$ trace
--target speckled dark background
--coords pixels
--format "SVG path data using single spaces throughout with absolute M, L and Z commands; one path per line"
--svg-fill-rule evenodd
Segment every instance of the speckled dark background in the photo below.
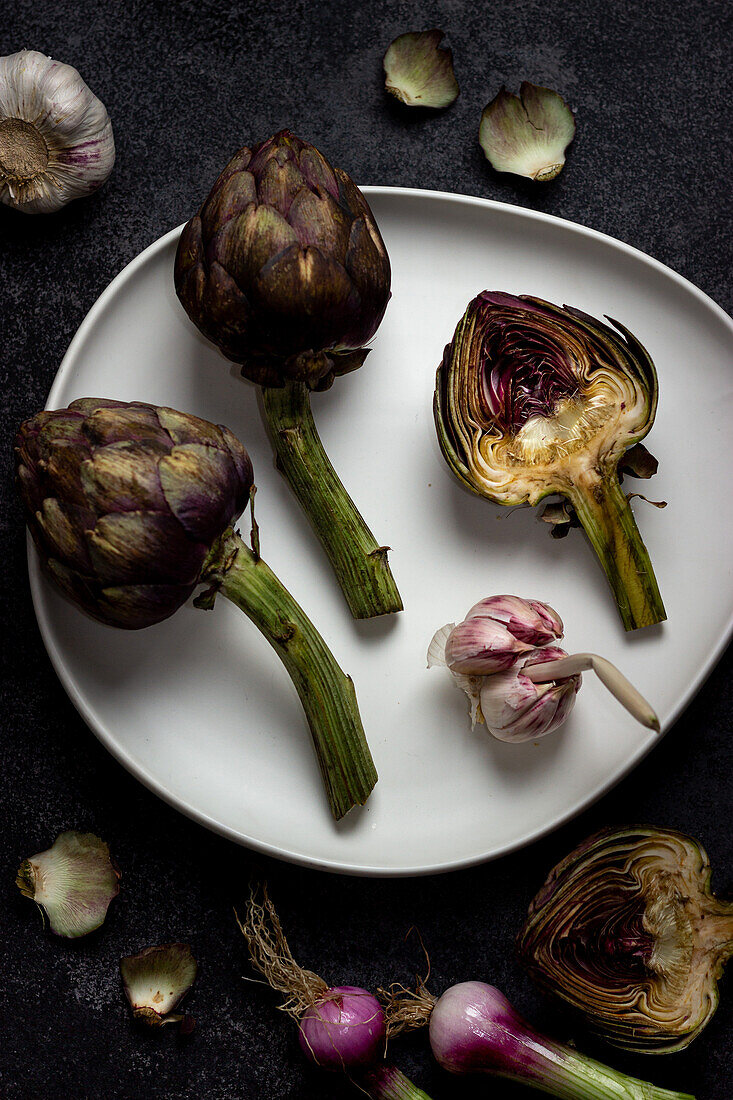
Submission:
M 409 882 L 331 877 L 258 859 L 189 822 L 152 796 L 117 765 L 87 730 L 59 686 L 38 635 L 28 591 L 22 523 L 11 487 L 11 435 L 20 420 L 42 406 L 60 360 L 78 324 L 111 278 L 146 245 L 190 214 L 233 149 L 287 125 L 318 145 L 359 181 L 452 190 L 534 207 L 602 230 L 651 253 L 730 309 L 730 66 L 725 62 L 725 0 L 610 2 L 606 0 L 445 0 L 441 3 L 319 0 L 99 4 L 86 0 L 39 0 L 14 6 L 5 1 L 0 29 L 0 55 L 33 47 L 76 65 L 110 110 L 119 153 L 114 175 L 102 192 L 52 217 L 25 217 L 0 208 L 0 371 L 6 408 L 2 452 L 2 767 L 0 773 L 0 1095 L 4 1098 L 294 1098 L 327 1100 L 356 1095 L 345 1082 L 305 1068 L 290 1027 L 267 990 L 240 980 L 247 967 L 231 913 L 254 868 L 267 875 L 297 956 L 335 982 L 374 985 L 390 977 L 408 979 L 421 960 L 417 948 L 402 938 L 416 924 L 431 952 L 434 990 L 471 977 L 493 980 L 535 1021 L 601 1055 L 565 1015 L 538 996 L 512 959 L 512 943 L 528 902 L 551 865 L 597 826 L 635 818 L 688 831 L 706 844 L 721 893 L 733 887 L 729 653 L 668 736 L 628 779 L 579 819 L 518 855 L 466 872 Z M 75 944 L 43 933 L 38 915 L 12 884 L 18 862 L 69 827 L 94 830 L 109 841 L 125 876 L 123 890 L 101 931 Z M 561 90 L 578 112 L 578 134 L 562 177 L 543 188 L 491 173 L 475 141 L 479 112 L 503 81 L 515 89 L 524 78 Z M 144 945 L 174 939 L 190 941 L 202 968 L 189 1004 L 199 1026 L 187 1042 L 170 1030 L 150 1038 L 131 1028 L 121 994 L 116 960 Z M 380 54 L 398 32 L 443 26 L 453 47 L 462 96 L 449 113 L 409 115 L 382 95 Z M 710 1100 L 733 1097 L 732 991 L 723 987 L 723 1007 L 689 1052 L 661 1059 L 626 1059 L 604 1051 L 619 1066 Z M 450 1079 L 432 1066 L 420 1035 L 395 1050 L 396 1060 L 436 1098 L 526 1095 L 519 1087 Z M 681 425 L 681 445 L 693 447 L 694 425 Z

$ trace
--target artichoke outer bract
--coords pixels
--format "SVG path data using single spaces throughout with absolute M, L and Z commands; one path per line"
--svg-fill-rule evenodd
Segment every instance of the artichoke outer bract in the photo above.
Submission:
M 149 947 L 134 955 L 123 957 L 119 962 L 124 991 L 131 1008 L 134 1019 L 151 1027 L 159 1027 L 166 1024 L 186 1021 L 188 1025 L 185 1029 L 190 1031 L 193 1024 L 192 1019 L 174 1011 L 189 991 L 197 975 L 197 963 L 188 944 L 180 943 L 171 943 Z
M 705 851 L 697 842 L 679 833 L 640 825 L 607 829 L 589 838 L 555 867 L 530 906 L 528 917 L 517 943 L 519 958 L 535 982 L 582 1012 L 593 1031 L 612 1044 L 639 1053 L 665 1053 L 686 1048 L 705 1027 L 718 1006 L 718 982 L 727 959 L 733 952 L 733 904 L 717 901 L 710 889 L 711 868 Z
M 567 497 L 599 557 L 613 591 L 626 630 L 661 622 L 666 616 L 649 558 L 618 477 L 618 465 L 626 451 L 647 435 L 653 423 L 658 399 L 655 365 L 642 345 L 623 325 L 612 321 L 618 331 L 573 307 L 559 307 L 536 297 L 484 291 L 470 303 L 437 370 L 434 409 L 437 433 L 443 456 L 458 479 L 471 491 L 502 505 L 536 504 L 552 493 Z
M 527 177 L 537 182 L 547 182 L 559 175 L 565 162 L 565 151 L 575 135 L 575 120 L 571 110 L 559 94 L 547 88 L 524 82 L 521 86 L 519 97 L 510 93 L 503 87 L 483 111 L 479 131 L 479 141 L 486 156 L 495 170 Z
M 392 42 L 384 55 L 385 89 L 408 107 L 445 108 L 454 102 L 459 94 L 459 87 L 454 74 L 452 52 L 449 48 L 438 46 L 445 34 L 440 30 L 435 29 L 423 32 L 409 32 L 401 35 Z
M 50 849 L 25 859 L 18 870 L 16 884 L 23 895 L 36 902 L 48 919 L 51 931 L 62 938 L 78 938 L 95 930 L 103 924 L 109 905 L 119 892 L 120 874 L 111 858 L 108 845 L 94 834 L 68 830 L 57 837 Z

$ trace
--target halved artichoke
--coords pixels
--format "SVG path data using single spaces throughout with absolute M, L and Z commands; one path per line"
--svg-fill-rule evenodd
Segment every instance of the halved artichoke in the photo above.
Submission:
M 647 435 L 654 421 L 657 404 L 657 378 L 653 362 L 640 342 L 620 323 L 612 321 L 617 331 L 573 307 L 560 307 L 535 297 L 484 291 L 470 303 L 437 370 L 434 411 L 439 442 L 446 461 L 460 481 L 472 491 L 502 505 L 535 504 L 552 493 L 568 499 L 601 561 L 627 630 L 660 622 L 666 615 L 648 554 L 619 481 L 618 466 L 626 451 Z
M 711 868 L 704 849 L 692 839 L 679 833 L 642 826 L 606 829 L 590 838 L 555 867 L 530 906 L 528 918 L 518 940 L 519 957 L 535 982 L 583 1012 L 592 1030 L 614 1045 L 641 1053 L 665 1053 L 685 1048 L 703 1030 L 718 1006 L 718 982 L 727 959 L 733 952 L 733 904 L 718 901 L 710 891 Z

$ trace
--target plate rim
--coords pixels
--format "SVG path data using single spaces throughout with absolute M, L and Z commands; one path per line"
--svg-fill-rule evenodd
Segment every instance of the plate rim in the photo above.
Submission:
M 253 851 L 310 869 L 371 878 L 405 878 L 447 873 L 472 867 L 507 856 L 550 834 L 588 809 L 623 780 L 662 739 L 694 698 L 722 656 L 733 634 L 733 608 L 726 626 L 716 638 L 686 692 L 679 699 L 659 736 L 652 735 L 642 742 L 622 767 L 571 807 L 554 816 L 541 827 L 534 828 L 497 849 L 429 865 L 383 867 L 329 859 L 290 849 L 249 836 L 203 811 L 172 791 L 119 744 L 110 728 L 100 721 L 84 698 L 55 643 L 45 601 L 43 578 L 31 536 L 27 534 L 28 573 L 33 607 L 41 636 L 52 666 L 75 709 L 103 746 L 135 779 L 177 811 L 211 831 Z M 399 197 L 436 200 L 479 208 L 537 222 L 554 224 L 578 236 L 597 240 L 628 255 L 675 282 L 721 319 L 733 340 L 733 320 L 718 303 L 684 276 L 637 248 L 607 234 L 559 216 L 477 196 L 421 188 L 367 185 L 360 187 L 367 197 Z M 122 287 L 180 235 L 185 222 L 150 243 L 122 268 L 96 299 L 73 336 L 56 373 L 44 407 L 49 410 L 58 402 L 55 396 L 73 373 L 79 350 L 89 332 Z

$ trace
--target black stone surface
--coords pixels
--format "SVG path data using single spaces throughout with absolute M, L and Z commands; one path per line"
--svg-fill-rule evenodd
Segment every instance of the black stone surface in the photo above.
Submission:
M 306 0 L 101 4 L 87 0 L 38 0 L 16 4 L 0 3 L 0 55 L 34 47 L 75 65 L 111 111 L 119 154 L 114 174 L 102 192 L 51 217 L 26 217 L 0 208 L 0 372 L 5 403 L 2 454 L 2 767 L 0 771 L 0 1095 L 4 1098 L 295 1098 L 329 1100 L 358 1094 L 345 1082 L 305 1067 L 288 1021 L 267 989 L 241 981 L 247 966 L 231 912 L 254 870 L 267 876 L 297 956 L 333 981 L 373 986 L 390 976 L 408 979 L 421 962 L 417 946 L 402 939 L 415 924 L 431 951 L 434 990 L 471 977 L 492 980 L 535 1022 L 632 1072 L 709 1100 L 733 1097 L 732 991 L 723 983 L 723 1005 L 705 1033 L 686 1053 L 663 1059 L 624 1058 L 588 1042 L 565 1013 L 539 996 L 513 961 L 512 944 L 527 904 L 550 866 L 596 827 L 633 818 L 682 829 L 700 839 L 710 852 L 719 893 L 733 886 L 729 652 L 665 740 L 631 776 L 582 817 L 517 855 L 467 872 L 410 881 L 377 881 L 325 875 L 262 860 L 191 823 L 157 800 L 120 768 L 87 730 L 60 687 L 41 643 L 29 598 L 22 523 L 11 485 L 11 437 L 20 420 L 42 406 L 63 353 L 86 312 L 113 276 L 145 246 L 191 213 L 234 148 L 287 126 L 311 140 L 359 181 L 452 190 L 541 209 L 599 229 L 651 253 L 730 309 L 730 67 L 726 60 L 725 0 L 609 2 L 605 0 L 446 0 L 442 2 Z M 124 874 L 124 887 L 102 930 L 75 944 L 42 933 L 39 916 L 12 884 L 20 858 L 45 847 L 65 828 L 91 829 L 109 840 Z M 542 188 L 491 172 L 475 142 L 479 112 L 503 81 L 514 90 L 523 78 L 557 88 L 578 111 L 578 135 L 561 178 Z M 190 941 L 202 968 L 189 1004 L 199 1026 L 187 1042 L 168 1029 L 152 1038 L 131 1028 L 121 994 L 116 960 L 144 945 L 174 939 Z M 463 95 L 447 114 L 409 115 L 382 94 L 379 59 L 397 33 L 435 25 L 447 30 Z M 424 1035 L 396 1047 L 395 1058 L 434 1098 L 525 1096 L 518 1086 L 450 1079 L 431 1064 Z M 680 440 L 694 459 L 694 433 L 705 425 L 680 425 Z

